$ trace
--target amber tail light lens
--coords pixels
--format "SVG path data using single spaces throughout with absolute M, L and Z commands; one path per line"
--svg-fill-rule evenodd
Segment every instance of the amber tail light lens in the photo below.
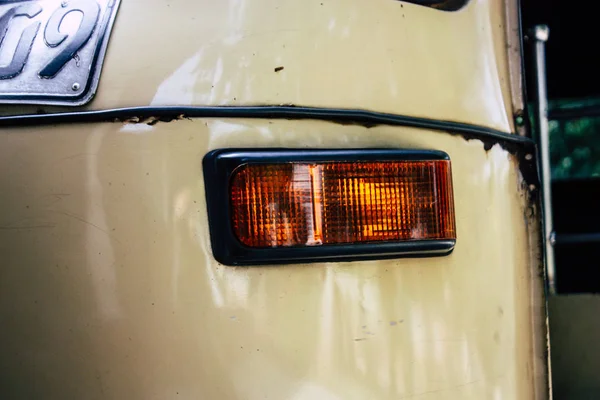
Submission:
M 213 252 L 218 261 L 232 265 L 395 257 L 405 255 L 433 255 L 448 254 L 454 246 L 456 234 L 451 169 L 450 161 L 445 153 L 433 151 L 399 150 L 326 150 L 304 151 L 282 150 L 218 150 L 205 156 L 204 165 Z

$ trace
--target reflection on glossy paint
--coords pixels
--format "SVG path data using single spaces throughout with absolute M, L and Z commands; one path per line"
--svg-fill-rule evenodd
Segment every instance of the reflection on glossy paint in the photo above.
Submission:
M 471 179 L 475 182 L 484 184 L 492 179 L 500 179 L 504 182 L 510 170 L 510 162 L 509 153 L 497 144 L 490 149 L 486 151 L 486 159 L 482 166 L 477 170 L 472 171 L 468 178 Z M 468 145 L 474 148 L 483 148 L 484 146 L 483 142 L 476 140 L 469 140 Z
M 115 240 L 107 223 L 106 208 L 104 204 L 103 183 L 100 179 L 99 170 L 99 161 L 98 157 L 105 135 L 102 131 L 97 131 L 88 137 L 86 145 L 87 154 L 86 161 L 86 176 L 85 185 L 87 210 L 85 217 L 81 218 L 74 215 L 70 215 L 85 224 L 86 261 L 85 265 L 88 267 L 95 296 L 97 308 L 104 318 L 113 319 L 120 317 L 122 313 L 118 295 L 116 271 L 117 261 L 112 244 Z
M 228 121 L 226 122 L 218 120 L 208 122 L 209 126 L 209 148 L 214 148 L 215 145 L 213 143 L 217 142 L 223 147 L 229 146 L 234 148 L 233 141 L 231 145 L 227 144 L 229 138 L 233 138 L 243 132 L 246 127 L 242 124 L 232 122 Z
M 332 333 L 336 320 L 331 317 L 335 314 L 334 291 L 334 271 L 329 266 L 324 273 L 319 309 L 321 315 L 325 316 L 317 327 L 319 333 L 317 339 L 317 355 L 320 362 L 314 366 L 319 374 L 325 373 L 332 368 L 333 356 L 331 352 L 334 346 Z
M 372 128 L 311 121 L 200 120 L 159 123 L 140 134 L 126 134 L 122 123 L 101 123 L 91 131 L 88 124 L 35 128 L 41 134 L 15 129 L 7 142 L 19 149 L 18 156 L 2 164 L 10 177 L 7 196 L 18 212 L 26 201 L 37 201 L 21 213 L 58 222 L 50 229 L 0 231 L 0 244 L 19 250 L 18 258 L 8 251 L 9 281 L 0 292 L 0 313 L 16 320 L 4 334 L 10 347 L 30 356 L 40 370 L 26 370 L 16 352 L 5 352 L 12 370 L 42 378 L 51 367 L 62 372 L 56 376 L 57 386 L 40 379 L 38 386 L 60 398 L 78 398 L 89 394 L 114 398 L 177 397 L 219 399 L 397 399 L 402 398 L 437 399 L 531 399 L 534 381 L 527 366 L 532 354 L 530 323 L 537 317 L 529 307 L 533 275 L 529 275 L 527 231 L 523 221 L 523 204 L 518 192 L 519 172 L 513 159 L 500 147 L 485 151 L 482 144 L 442 133 L 399 127 L 380 126 Z M 448 152 L 452 160 L 455 186 L 458 243 L 449 257 L 238 268 L 219 265 L 212 256 L 207 221 L 204 185 L 200 167 L 203 154 L 216 147 L 281 146 L 294 147 L 358 147 L 435 148 Z M 58 188 L 73 195 L 68 201 L 71 210 L 80 207 L 83 221 L 57 219 L 32 193 Z M 81 171 L 63 170 L 40 174 L 45 168 L 82 150 L 86 152 Z M 66 252 L 72 268 L 62 272 L 60 283 L 46 279 Z M 78 253 L 58 238 L 81 236 L 86 250 Z M 46 308 L 38 308 L 29 297 L 32 292 L 44 297 Z M 24 329 L 45 332 L 39 341 L 21 333 Z M 6 207 L 0 221 L 13 220 Z M 21 299 L 22 308 L 16 309 L 11 299 Z
M 168 104 L 193 105 L 194 100 L 194 92 L 191 88 L 198 78 L 197 69 L 204 51 L 200 50 L 181 65 L 166 79 L 159 85 L 152 101 L 149 105 Z M 223 70 L 216 69 L 211 71 L 215 76 Z
M 481 52 L 481 57 L 477 62 L 481 64 L 478 67 L 482 74 L 482 81 L 478 88 L 474 87 L 472 88 L 479 91 L 478 95 L 474 96 L 464 96 L 463 100 L 470 103 L 474 101 L 482 101 L 488 111 L 489 118 L 494 121 L 494 125 L 510 126 L 508 120 L 506 107 L 504 103 L 498 101 L 502 96 L 502 89 L 497 76 L 498 61 L 493 51 Z M 475 37 L 481 41 L 482 48 L 493 49 L 494 43 L 494 38 L 490 29 L 488 27 L 483 34 L 478 33 Z M 487 12 L 478 11 L 479 26 L 486 26 L 489 19 Z
M 191 192 L 189 188 L 185 188 L 175 196 L 174 201 L 173 215 L 176 219 L 180 219 L 184 217 L 189 215 L 191 199 Z
M 304 400 L 309 399 L 332 400 L 343 400 L 343 398 L 333 393 L 323 386 L 319 386 L 313 383 L 307 383 L 299 387 L 297 391 L 290 396 L 290 400 Z
M 172 253 L 172 272 L 171 276 L 172 298 L 172 302 L 175 303 L 179 297 L 179 285 L 182 269 L 181 256 L 182 252 L 181 248 L 183 239 L 180 230 L 176 230 L 174 235 L 171 238 L 174 251 Z M 186 218 L 190 215 L 191 192 L 189 188 L 185 188 L 176 194 L 173 200 L 173 210 L 169 214 L 173 216 L 173 220 L 168 222 L 172 224 L 178 224 L 182 218 Z
M 511 128 L 509 102 L 504 101 L 508 75 L 500 49 L 505 49 L 505 39 L 494 29 L 504 22 L 496 0 L 472 1 L 457 13 L 446 13 L 396 1 L 376 4 L 349 1 L 333 2 L 274 3 L 268 0 L 230 0 L 217 3 L 207 0 L 190 1 L 172 0 L 167 11 L 163 5 L 150 7 L 145 3 L 134 1 L 122 5 L 119 16 L 134 15 L 141 21 L 159 21 L 174 28 L 180 40 L 174 44 L 172 35 L 165 35 L 151 24 L 118 24 L 111 42 L 111 49 L 93 108 L 139 105 L 268 105 L 287 104 L 362 109 L 478 124 L 508 132 Z M 150 49 L 160 49 L 160 65 L 156 65 L 156 52 Z M 146 83 L 142 89 L 138 83 L 140 74 Z M 286 68 L 277 73 L 273 70 L 280 65 Z M 122 63 L 125 58 L 136 62 Z
M 488 152 L 490 160 L 491 165 L 495 175 L 503 182 L 507 179 L 509 173 L 510 165 L 509 153 L 505 150 L 498 144 L 495 144 Z
M 205 253 L 205 271 L 207 275 L 207 280 L 210 287 L 211 299 L 212 304 L 218 308 L 226 308 L 232 310 L 246 310 L 249 306 L 249 302 L 251 282 L 251 276 L 244 268 L 216 267 L 210 251 L 210 243 L 203 235 L 199 238 Z
M 153 126 L 146 123 L 126 123 L 121 127 L 120 132 L 124 133 L 133 134 L 143 134 L 145 133 L 153 130 Z

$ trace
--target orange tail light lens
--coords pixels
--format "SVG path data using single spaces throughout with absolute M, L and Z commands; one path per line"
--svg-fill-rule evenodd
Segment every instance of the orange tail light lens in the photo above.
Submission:
M 341 258 L 364 255 L 371 259 L 378 254 L 383 257 L 407 254 L 434 253 L 447 253 L 452 250 L 456 237 L 451 166 L 446 154 L 438 152 L 375 150 L 295 152 L 288 150 L 272 151 L 234 151 L 217 154 L 212 161 L 205 160 L 205 175 L 214 182 L 215 175 L 224 174 L 220 188 L 213 188 L 226 198 L 215 201 L 208 191 L 213 189 L 207 180 L 207 191 L 213 246 L 222 249 L 226 242 L 238 242 L 225 252 L 230 255 L 260 256 L 266 261 L 296 261 Z M 227 207 L 216 222 L 210 205 L 214 207 Z M 226 224 L 215 230 L 214 224 Z M 215 233 L 222 238 L 215 242 Z
M 440 239 L 455 239 L 454 214 L 449 160 L 433 161 L 408 161 L 333 163 L 310 164 L 302 163 L 272 164 L 246 164 L 234 171 L 231 184 L 232 223 L 236 237 L 245 245 L 252 247 L 309 246 L 386 241 Z

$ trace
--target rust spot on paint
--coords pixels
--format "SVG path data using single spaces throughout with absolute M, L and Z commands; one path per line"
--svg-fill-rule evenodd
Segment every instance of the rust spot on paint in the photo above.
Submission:
M 122 122 L 128 124 L 136 124 L 140 122 L 140 118 L 135 116 L 134 117 L 128 118 L 120 122 Z M 117 119 L 115 122 L 119 122 Z
M 166 122 L 166 123 L 179 120 L 182 120 L 187 117 L 183 114 L 179 114 L 175 116 L 166 116 L 152 117 L 152 122 L 148 125 L 153 125 L 159 122 Z
M 183 114 L 179 114 L 175 115 L 153 116 L 142 116 L 144 117 L 136 116 L 132 116 L 127 118 L 114 120 L 117 122 L 121 122 L 125 124 L 138 124 L 143 123 L 151 126 L 155 125 L 160 122 L 164 122 L 166 123 L 170 122 L 184 119 L 188 118 Z

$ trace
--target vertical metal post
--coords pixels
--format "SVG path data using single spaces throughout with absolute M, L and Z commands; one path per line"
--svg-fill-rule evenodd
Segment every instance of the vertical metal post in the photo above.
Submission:
M 548 114 L 548 103 L 546 81 L 545 52 L 545 44 L 549 36 L 549 28 L 545 25 L 537 25 L 531 31 L 530 35 L 534 42 L 534 58 L 536 81 L 536 88 L 537 96 L 536 100 L 535 119 L 536 126 L 538 130 L 538 142 L 540 151 L 542 188 L 543 196 L 544 230 L 545 242 L 544 240 L 545 251 L 546 269 L 549 291 L 551 295 L 556 294 L 556 283 L 554 249 L 554 238 L 552 216 L 551 181 L 549 135 Z

